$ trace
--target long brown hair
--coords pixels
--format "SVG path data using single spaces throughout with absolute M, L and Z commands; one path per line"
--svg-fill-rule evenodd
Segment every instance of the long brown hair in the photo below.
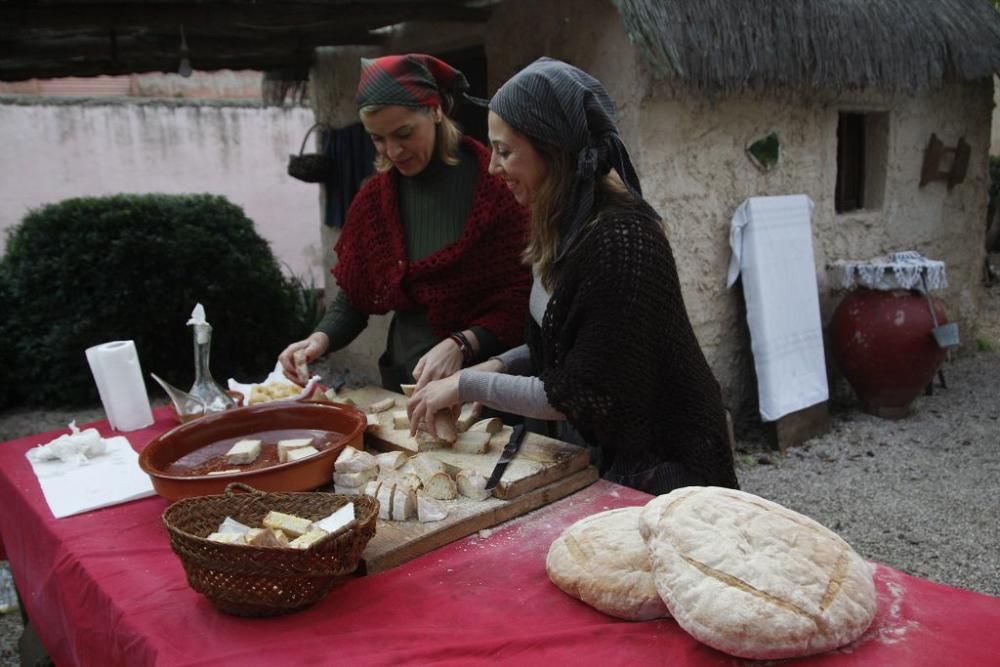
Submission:
M 435 146 L 434 155 L 446 165 L 453 166 L 459 164 L 459 147 L 463 134 L 461 128 L 443 111 L 440 123 L 436 123 L 435 130 Z M 393 166 L 391 160 L 385 156 L 376 153 L 374 164 L 375 169 L 379 172 L 389 171 Z M 383 109 L 387 105 L 371 105 L 360 108 L 359 114 L 363 116 L 370 116 Z M 434 108 L 429 106 L 420 106 L 412 110 L 432 114 Z
M 566 210 L 576 177 L 576 160 L 562 148 L 526 137 L 535 149 L 547 163 L 548 169 L 545 179 L 531 201 L 532 219 L 529 242 L 523 254 L 523 259 L 536 267 L 543 286 L 550 291 L 553 286 L 553 270 L 560 243 L 559 227 Z M 616 172 L 612 171 L 598 178 L 595 190 L 595 209 L 600 210 L 604 205 L 613 203 L 623 205 L 635 204 L 634 199 Z M 601 216 L 595 215 L 584 224 L 588 226 L 595 224 Z

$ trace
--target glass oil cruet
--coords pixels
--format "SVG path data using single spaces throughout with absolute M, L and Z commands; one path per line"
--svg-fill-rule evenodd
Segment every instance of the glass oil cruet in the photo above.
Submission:
M 195 365 L 195 378 L 189 394 L 204 403 L 204 409 L 205 413 L 221 411 L 236 407 L 236 403 L 213 379 L 210 369 L 210 354 L 212 326 L 206 321 L 205 309 L 199 302 L 195 307 L 187 324 L 193 326 L 194 355 Z

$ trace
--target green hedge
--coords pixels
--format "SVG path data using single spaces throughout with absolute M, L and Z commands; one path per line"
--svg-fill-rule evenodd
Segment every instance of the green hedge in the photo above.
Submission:
M 89 346 L 117 339 L 134 339 L 151 395 L 163 394 L 148 378 L 151 371 L 186 389 L 194 379 L 191 328 L 185 324 L 195 303 L 202 302 L 213 327 L 212 373 L 222 383 L 229 377 L 252 381 L 273 368 L 278 352 L 288 343 L 308 333 L 313 322 L 307 320 L 298 284 L 284 277 L 266 241 L 260 237 L 241 209 L 221 197 L 208 195 L 120 195 L 108 197 L 71 199 L 30 212 L 11 232 L 0 268 L 0 304 L 8 314 L 0 324 L 0 338 L 8 349 L 9 386 L 14 390 L 9 400 L 46 405 L 94 403 L 98 395 L 83 351 Z

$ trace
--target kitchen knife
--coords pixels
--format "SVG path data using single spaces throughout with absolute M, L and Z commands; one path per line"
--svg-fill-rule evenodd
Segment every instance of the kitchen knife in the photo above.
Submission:
M 523 423 L 515 426 L 508 442 L 505 446 L 495 467 L 484 489 L 489 491 L 495 488 L 499 481 L 508 464 L 516 455 L 525 436 L 525 428 Z

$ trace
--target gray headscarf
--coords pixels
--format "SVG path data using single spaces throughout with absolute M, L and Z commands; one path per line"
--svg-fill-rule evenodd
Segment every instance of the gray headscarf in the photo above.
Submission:
M 585 72 L 564 62 L 543 56 L 517 73 L 498 90 L 488 107 L 514 129 L 538 141 L 559 147 L 577 158 L 576 178 L 559 231 L 560 238 L 556 261 L 560 261 L 575 242 L 592 211 L 597 178 L 615 169 L 629 190 L 641 200 L 641 187 L 628 153 L 619 136 L 613 102 L 601 83 Z

